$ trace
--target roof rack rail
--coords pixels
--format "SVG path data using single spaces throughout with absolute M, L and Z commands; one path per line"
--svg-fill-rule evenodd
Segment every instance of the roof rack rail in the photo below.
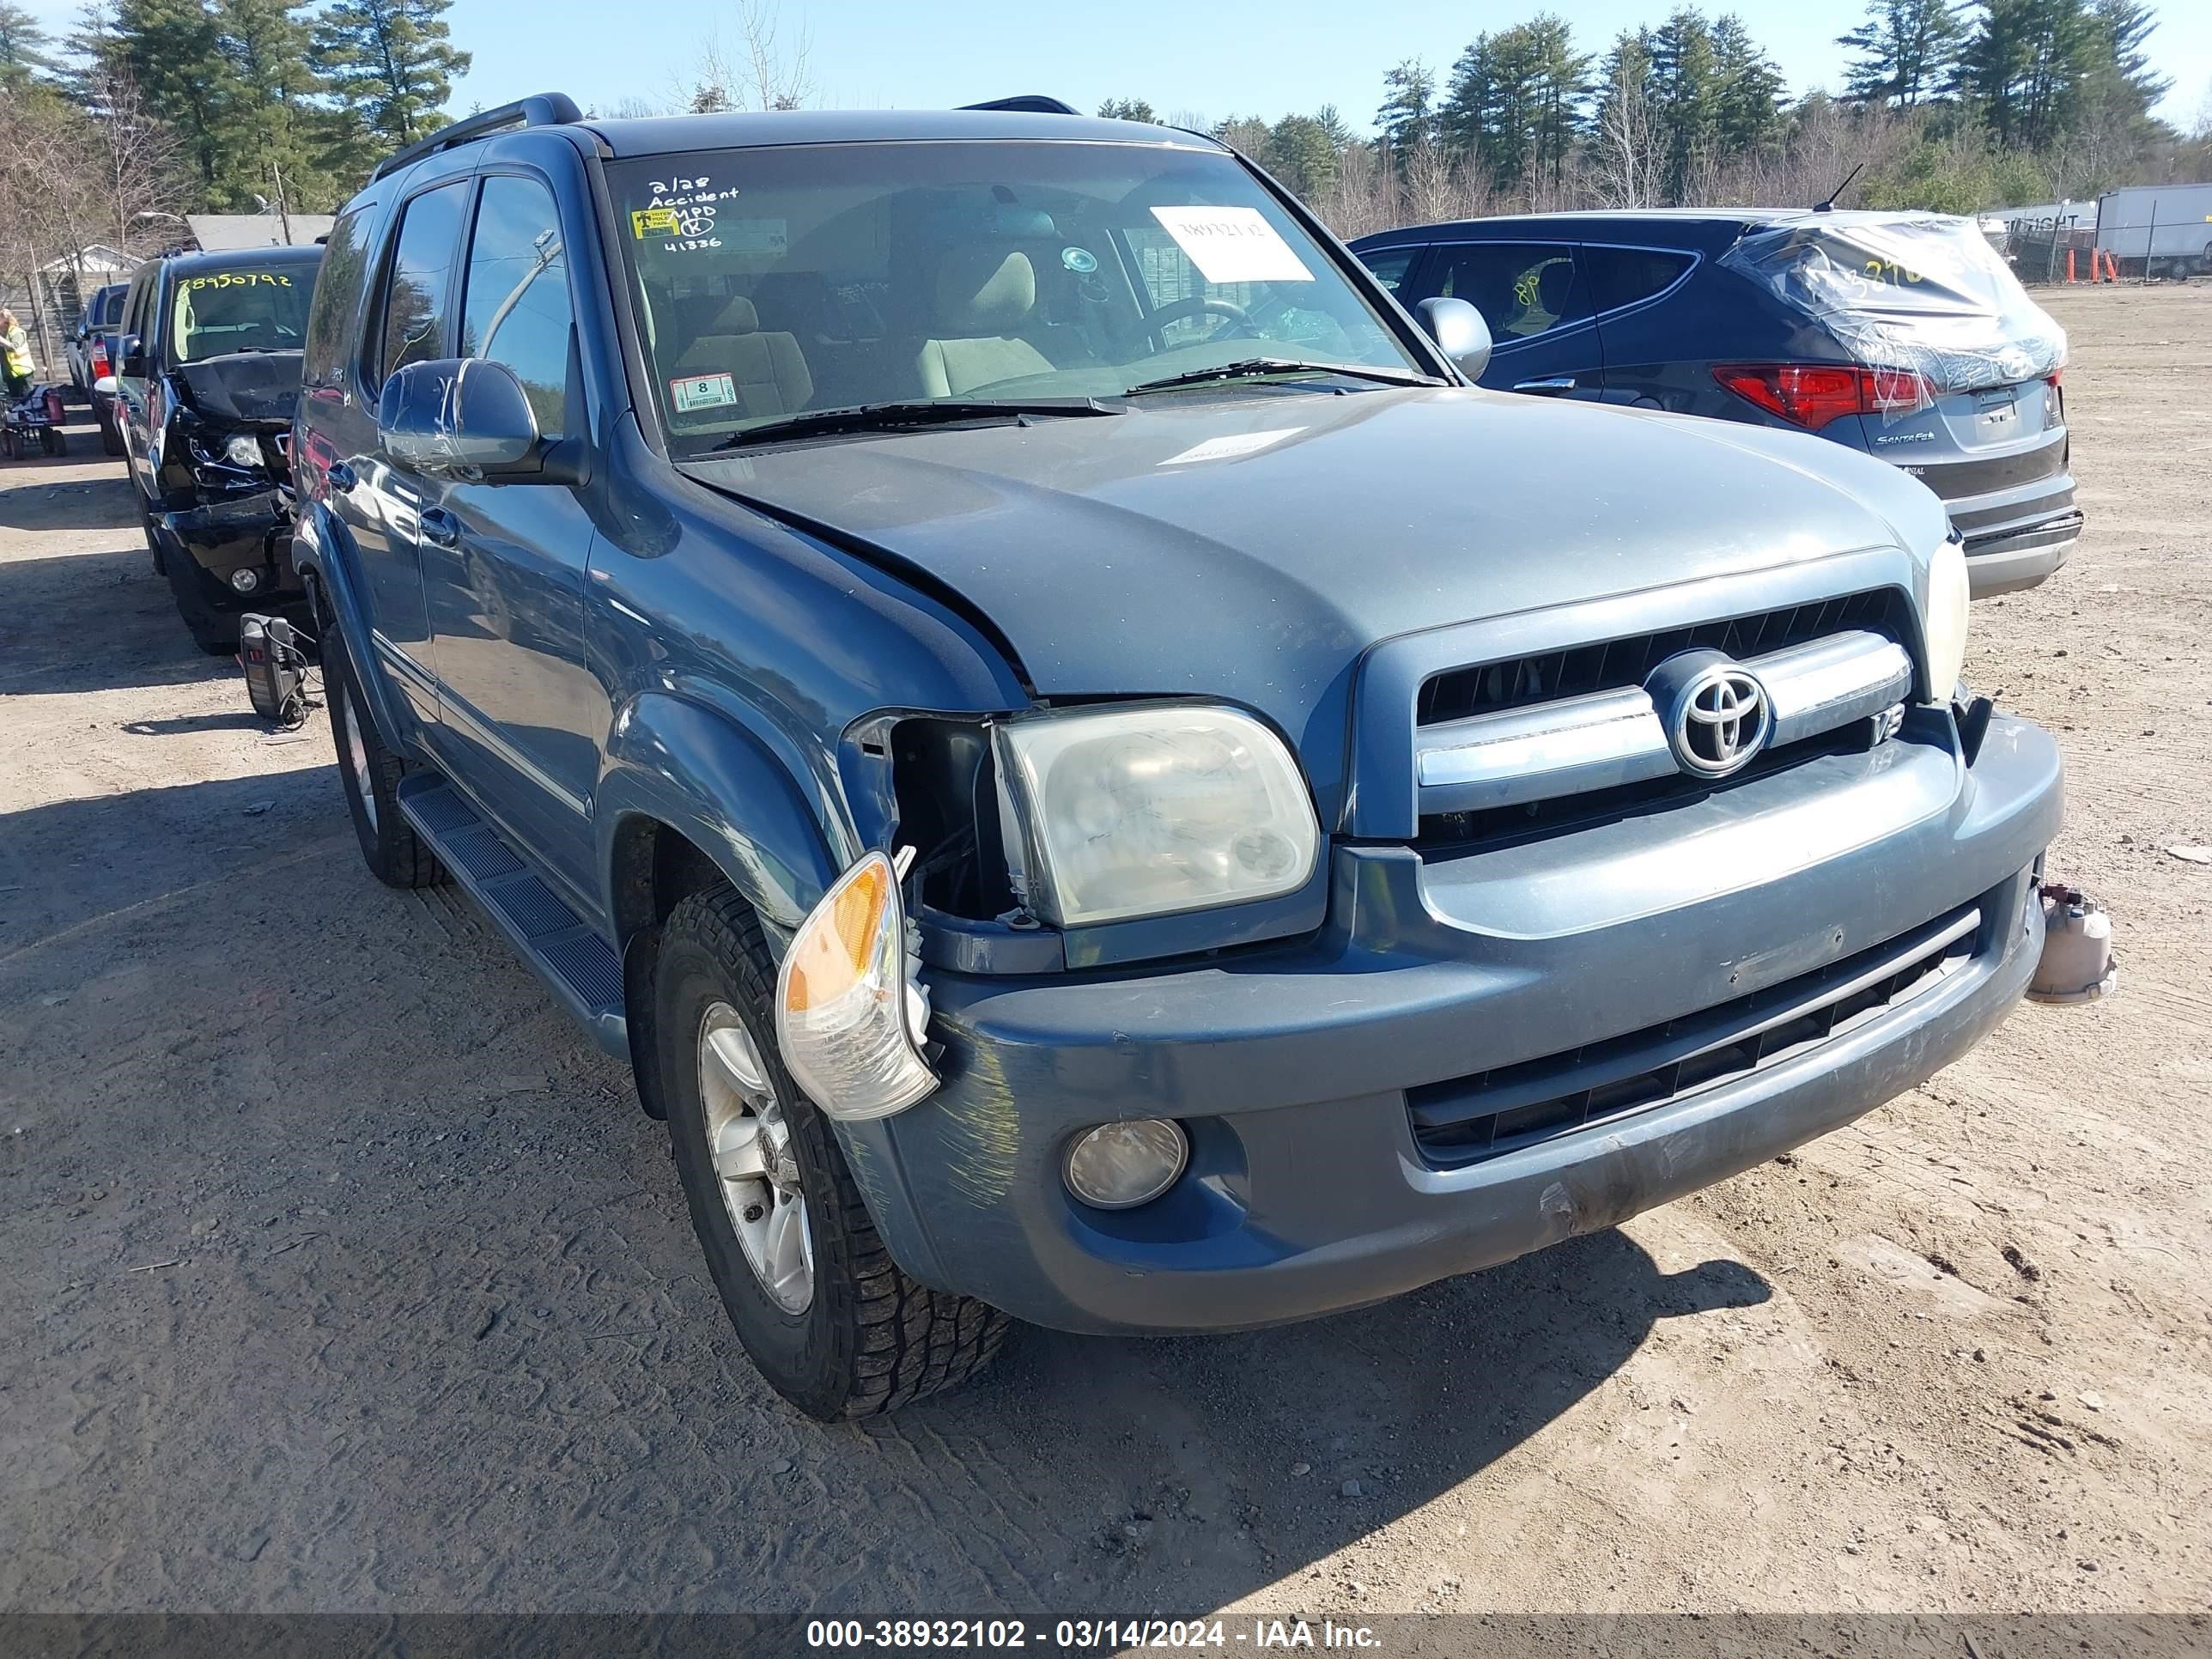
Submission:
M 1000 111 L 1035 113 L 1078 115 L 1079 112 L 1062 100 L 1042 94 L 1022 94 L 961 106 L 965 111 Z
M 371 173 L 371 182 L 380 179 L 423 157 L 509 128 L 574 123 L 584 118 L 574 100 L 561 93 L 536 94 L 465 118 L 392 155 L 379 164 Z

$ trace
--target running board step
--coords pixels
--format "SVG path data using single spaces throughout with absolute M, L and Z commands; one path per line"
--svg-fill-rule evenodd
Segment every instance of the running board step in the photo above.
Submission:
M 489 821 L 447 781 L 434 773 L 422 770 L 400 780 L 397 792 L 399 809 L 450 872 L 601 1046 L 620 1058 L 629 1055 L 621 962 L 615 950 L 583 921 L 552 888 L 534 873 Z

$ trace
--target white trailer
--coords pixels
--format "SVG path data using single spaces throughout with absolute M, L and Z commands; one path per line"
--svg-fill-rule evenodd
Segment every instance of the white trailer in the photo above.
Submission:
M 2096 245 L 2134 272 L 2179 276 L 2212 271 L 2212 183 L 2131 187 L 2102 195 L 2098 201 Z

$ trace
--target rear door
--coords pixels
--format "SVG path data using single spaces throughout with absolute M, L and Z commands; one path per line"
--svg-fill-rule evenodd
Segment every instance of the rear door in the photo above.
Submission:
M 1397 290 L 1400 300 L 1410 308 L 1430 296 L 1466 299 L 1481 313 L 1493 337 L 1491 361 L 1480 382 L 1487 388 L 1595 400 L 1605 388 L 1603 355 L 1577 245 L 1565 241 L 1522 240 L 1436 243 Z
M 592 804 L 600 754 L 613 716 L 605 690 L 586 666 L 582 629 L 585 581 L 595 532 L 574 487 L 556 483 L 445 481 L 429 486 L 435 495 L 421 515 L 421 558 L 441 699 L 440 745 L 485 807 L 545 862 L 588 915 L 597 914 Z M 581 195 L 567 225 L 550 181 L 533 172 L 493 171 L 483 175 L 459 287 L 459 355 L 501 362 L 521 382 L 545 440 L 583 439 L 591 429 L 575 325 L 572 250 L 592 246 Z
M 1711 337 L 1697 326 L 1689 290 L 1698 255 L 1679 248 L 1583 243 L 1580 250 L 1583 271 L 1595 307 L 1605 365 L 1606 400 L 1638 406 L 1692 410 L 1710 400 L 1714 388 L 1710 372 Z

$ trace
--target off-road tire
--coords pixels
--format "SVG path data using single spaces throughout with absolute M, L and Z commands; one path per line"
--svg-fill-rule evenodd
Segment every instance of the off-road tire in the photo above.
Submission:
M 659 939 L 654 991 L 659 1079 L 678 1167 L 696 1230 L 722 1301 L 741 1342 L 764 1379 L 800 1410 L 825 1421 L 877 1415 L 963 1383 L 988 1364 L 1007 1329 L 1008 1316 L 979 1300 L 927 1287 L 901 1271 L 879 1236 L 827 1119 L 807 1100 L 784 1066 L 775 1042 L 772 1002 L 776 974 L 756 915 L 735 890 L 720 884 L 682 899 L 671 915 Z M 699 1035 L 707 1010 L 718 1001 L 738 1010 L 767 1066 L 790 1128 L 811 1231 L 815 1293 L 805 1313 L 791 1314 L 771 1300 L 748 1262 L 726 1212 L 707 1143 L 700 1077 Z
M 123 456 L 125 452 L 122 434 L 111 416 L 103 414 L 97 417 L 101 446 L 104 454 L 112 457 Z
M 447 878 L 445 867 L 400 810 L 396 793 L 398 782 L 414 769 L 410 762 L 390 752 L 378 733 L 335 623 L 326 623 L 321 631 L 323 679 L 341 787 L 364 859 L 371 872 L 387 885 L 407 890 L 441 884 Z M 366 805 L 347 735 L 349 722 L 357 734 L 365 754 L 371 804 Z
M 215 608 L 203 591 L 204 578 L 196 562 L 186 553 L 162 561 L 179 612 L 197 645 L 208 654 L 220 656 L 234 655 L 238 648 L 238 623 L 234 616 Z

